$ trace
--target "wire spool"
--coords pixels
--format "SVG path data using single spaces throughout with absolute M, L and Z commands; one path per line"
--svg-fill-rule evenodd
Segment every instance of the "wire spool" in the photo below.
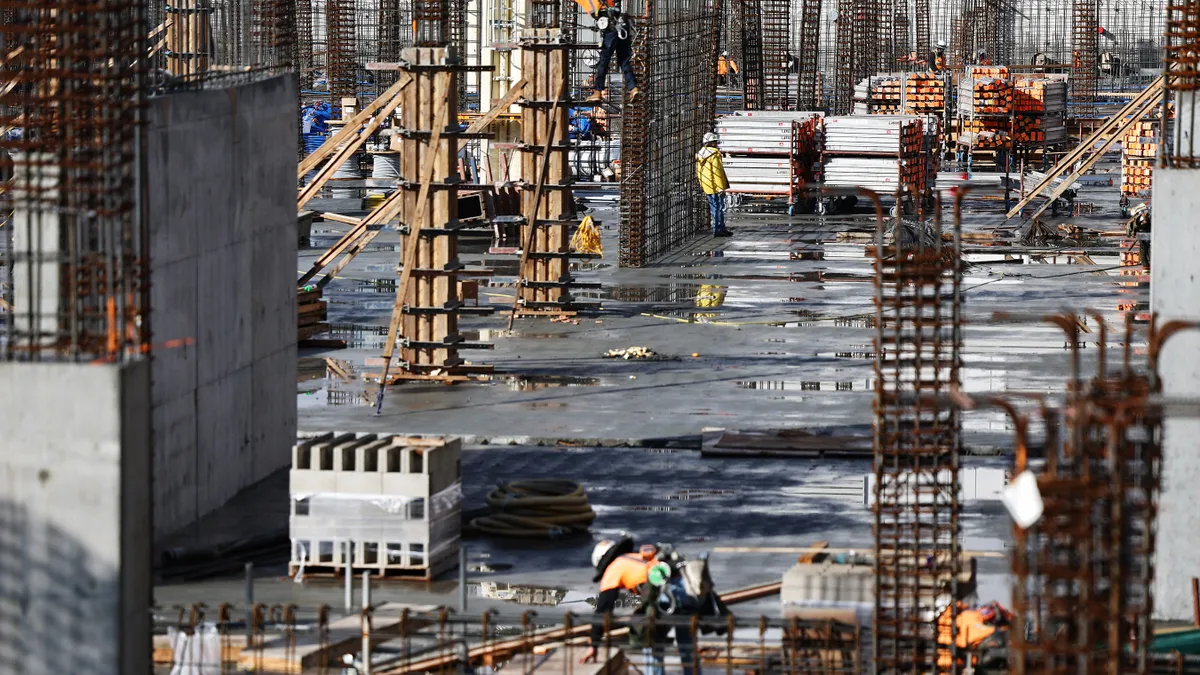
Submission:
M 501 483 L 486 497 L 493 514 L 472 520 L 470 526 L 485 534 L 495 536 L 533 538 L 554 538 L 585 533 L 595 518 L 595 513 L 589 504 L 581 483 L 562 479 L 536 479 Z
M 372 153 L 372 179 L 392 181 L 398 181 L 400 178 L 399 165 L 399 153 L 394 152 L 382 153 Z M 383 197 L 386 193 L 381 190 L 372 190 L 368 195 L 368 199 L 376 195 Z
M 361 158 L 361 153 L 354 153 L 337 169 L 332 177 L 332 180 L 343 179 L 357 179 L 362 178 L 362 173 L 359 167 Z M 332 198 L 354 198 L 358 193 L 358 188 L 334 188 L 330 190 Z
M 302 135 L 303 148 L 305 156 L 310 155 L 320 148 L 327 138 L 327 134 L 319 132 L 313 132 Z M 316 175 L 317 171 L 314 169 L 304 176 L 304 181 L 307 185 Z

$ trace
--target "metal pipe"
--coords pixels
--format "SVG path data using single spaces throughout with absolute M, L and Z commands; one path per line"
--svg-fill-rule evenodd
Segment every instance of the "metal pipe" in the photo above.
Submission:
M 344 609 L 348 615 L 352 610 L 353 572 L 351 565 L 352 559 L 352 544 L 348 540 L 345 544 L 344 577 L 345 575 L 344 602 Z
M 363 611 L 367 610 L 371 607 L 370 594 L 370 571 L 363 571 L 362 576 L 361 603 L 361 608 Z
M 459 551 L 459 576 L 458 599 L 458 611 L 465 614 L 467 610 L 467 548 L 460 544 Z
M 254 593 L 253 576 L 254 562 L 247 562 L 244 566 L 244 594 L 246 610 L 246 631 L 247 643 L 249 645 L 253 636 L 254 626 Z

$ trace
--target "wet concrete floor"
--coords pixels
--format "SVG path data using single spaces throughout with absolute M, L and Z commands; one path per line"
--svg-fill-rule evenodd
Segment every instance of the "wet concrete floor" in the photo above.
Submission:
M 577 324 L 524 319 L 505 331 L 515 278 L 515 258 L 486 255 L 487 237 L 464 240 L 464 259 L 497 270 L 480 288 L 480 302 L 496 306 L 496 316 L 461 320 L 467 339 L 492 342 L 494 350 L 469 352 L 468 359 L 494 365 L 499 374 L 492 382 L 454 385 L 409 384 L 388 389 L 381 415 L 371 407 L 376 389 L 361 382 L 367 358 L 379 357 L 394 295 L 398 236 L 386 231 L 325 290 L 335 334 L 351 342 L 345 350 L 302 350 L 297 396 L 301 429 L 458 434 L 470 440 L 463 464 L 466 507 L 481 505 L 489 487 L 509 478 L 560 477 L 584 481 L 598 515 L 591 539 L 540 543 L 468 540 L 473 568 L 472 575 L 472 608 L 513 605 L 496 597 L 511 595 L 526 603 L 587 612 L 584 600 L 593 593 L 587 558 L 593 540 L 627 529 L 645 540 L 673 541 L 689 553 L 721 546 L 805 546 L 822 539 L 835 547 L 869 547 L 869 510 L 848 495 L 870 469 L 867 461 L 704 459 L 691 450 L 596 447 L 666 438 L 694 437 L 706 428 L 763 429 L 870 425 L 872 395 L 872 266 L 864 247 L 874 226 L 868 212 L 828 218 L 730 213 L 735 238 L 697 240 L 659 264 L 643 269 L 618 269 L 616 210 L 603 206 L 591 212 L 602 224 L 605 258 L 577 266 L 576 277 L 602 286 L 576 295 L 602 303 L 599 311 L 582 315 Z M 1149 292 L 1134 276 L 1120 276 L 1116 239 L 1070 242 L 1071 255 L 1044 245 L 1030 258 L 973 247 L 964 281 L 964 387 L 971 392 L 1031 392 L 1062 394 L 1068 372 L 1068 352 L 1060 330 L 1037 324 L 992 321 L 995 310 L 1032 314 L 1095 309 L 1114 327 L 1124 321 L 1124 307 L 1144 308 Z M 341 606 L 339 585 L 286 581 L 283 552 L 260 565 L 255 598 L 313 607 L 323 602 Z M 286 531 L 286 478 L 274 477 L 274 488 L 258 490 L 240 510 L 209 531 Z M 718 587 L 729 588 L 776 580 L 792 564 L 794 554 L 713 554 Z M 1010 522 L 996 501 L 967 504 L 964 533 L 966 548 L 1001 552 L 1009 542 Z M 241 601 L 241 580 L 159 585 L 158 603 Z M 964 418 L 966 445 L 977 450 L 1009 448 L 1012 425 L 998 412 L 970 412 Z M 1119 230 L 1116 186 L 1087 186 L 1078 199 L 1094 204 L 1092 215 L 1051 220 L 1101 230 Z M 376 589 L 376 600 L 452 603 L 454 578 L 432 584 L 394 584 Z M 1004 225 L 1002 201 L 973 201 L 964 213 L 964 231 L 978 234 Z M 987 559 L 980 563 L 981 597 L 1007 599 L 1007 561 Z M 297 268 L 303 270 L 347 228 L 335 223 L 317 223 L 312 247 L 301 252 Z M 603 359 L 606 350 L 645 346 L 666 358 L 649 362 Z M 1091 319 L 1082 350 L 1085 373 L 1095 365 L 1097 332 Z M 777 597 L 739 608 L 739 613 L 778 613 Z M 348 380 L 326 369 L 323 357 L 338 359 L 348 370 Z M 320 200 L 312 208 L 350 211 L 346 200 Z M 967 466 L 1004 466 L 1004 458 L 971 458 Z M 682 490 L 717 492 L 697 499 L 672 499 Z M 564 440 L 583 447 L 532 447 Z M 1119 167 L 1102 165 L 1119 184 Z

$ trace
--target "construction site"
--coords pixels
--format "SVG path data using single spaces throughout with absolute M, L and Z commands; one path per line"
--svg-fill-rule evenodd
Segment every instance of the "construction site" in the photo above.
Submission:
M 1200 0 L 91 0 L 0 0 L 0 675 L 428 674 L 516 672 L 532 675 L 821 675 L 1003 673 L 1018 675 L 1200 675 L 1200 492 L 1200 199 L 1200 159 L 1192 147 L 1200 80 Z

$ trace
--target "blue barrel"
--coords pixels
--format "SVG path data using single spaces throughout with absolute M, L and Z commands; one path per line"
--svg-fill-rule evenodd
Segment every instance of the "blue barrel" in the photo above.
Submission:
M 314 132 L 313 133 L 303 134 L 304 151 L 306 155 L 313 153 L 323 144 L 327 137 L 325 133 Z

